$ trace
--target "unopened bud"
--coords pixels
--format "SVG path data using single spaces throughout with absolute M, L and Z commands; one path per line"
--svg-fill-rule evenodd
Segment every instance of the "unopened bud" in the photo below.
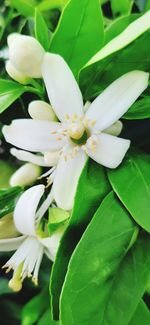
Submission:
M 34 38 L 30 36 L 22 35 L 18 34 L 13 34 L 8 37 L 9 55 L 9 57 L 12 63 L 15 67 L 15 68 L 21 72 L 25 75 L 32 78 L 40 78 L 41 76 L 41 67 L 45 51 L 44 50 L 40 43 Z
M 0 219 L 0 239 L 4 239 L 17 237 L 19 234 L 19 233 L 16 228 L 13 220 L 13 216 L 12 213 L 6 215 Z
M 10 185 L 13 186 L 26 186 L 31 184 L 36 181 L 39 176 L 41 172 L 41 168 L 38 166 L 31 163 L 26 163 L 26 164 L 22 166 L 11 176 L 10 181 Z
M 114 136 L 117 136 L 121 133 L 123 126 L 122 122 L 118 120 L 117 122 L 116 122 L 112 125 L 103 131 L 106 133 Z
M 56 116 L 51 106 L 47 103 L 43 101 L 39 100 L 34 100 L 36 101 L 32 101 L 29 105 L 28 110 L 29 115 L 34 119 L 39 120 L 56 121 Z
M 10 77 L 16 81 L 22 84 L 27 84 L 29 82 L 29 78 L 26 76 L 21 72 L 16 69 L 13 65 L 10 60 L 8 61 L 7 62 L 5 66 L 7 72 Z

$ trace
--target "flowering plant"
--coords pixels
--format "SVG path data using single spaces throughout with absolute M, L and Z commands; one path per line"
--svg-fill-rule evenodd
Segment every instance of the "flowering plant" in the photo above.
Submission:
M 147 305 L 149 297 L 150 255 L 150 193 L 149 120 L 150 116 L 149 83 L 150 62 L 148 49 L 150 21 L 150 1 L 66 0 L 44 1 L 12 0 L 2 5 L 1 51 L 0 110 L 1 115 L 0 202 L 0 254 L 1 265 L 0 282 L 2 306 L 2 314 L 6 317 L 4 309 L 10 312 L 8 323 L 28 325 L 37 324 L 82 325 L 116 324 L 133 325 L 138 323 L 138 318 L 148 324 L 150 320 L 150 315 Z

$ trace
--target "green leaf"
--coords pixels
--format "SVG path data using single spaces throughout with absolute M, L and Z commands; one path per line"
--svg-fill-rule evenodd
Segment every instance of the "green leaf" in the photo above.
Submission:
M 39 321 L 38 321 L 37 325 L 58 325 L 60 324 L 59 321 L 57 321 L 51 320 L 50 309 L 48 309 L 43 315 Z
M 144 303 L 142 299 L 138 306 L 131 321 L 130 321 L 129 325 L 142 325 L 140 324 L 149 325 L 150 323 L 150 313 L 148 308 L 145 303 Z
M 12 165 L 5 161 L 1 160 L 0 161 L 0 190 L 1 188 L 5 188 L 9 187 L 9 181 L 12 174 L 14 173 L 15 169 Z
M 47 0 L 43 1 L 45 0 L 41 1 L 37 6 L 38 10 L 42 11 L 40 12 L 50 10 L 58 8 L 60 8 L 60 9 L 64 7 L 64 5 L 70 0 L 50 0 L 52 1 Z
M 79 1 L 73 0 L 68 2 L 63 12 L 59 23 L 51 42 L 50 51 L 59 54 L 64 57 L 64 58 L 71 68 L 75 75 L 77 75 L 81 67 L 102 47 L 104 35 L 103 34 L 103 26 L 102 15 L 99 3 L 99 0 L 85 0 Z
M 130 24 L 134 21 L 140 17 L 140 14 L 130 14 L 132 15 L 127 15 L 123 17 L 119 17 L 118 19 L 113 20 L 111 24 L 105 29 L 104 39 L 104 43 L 106 44 L 110 41 L 117 36 L 127 28 L 129 24 Z
M 145 97 L 133 104 L 127 113 L 123 116 L 123 119 L 129 119 L 127 120 L 137 119 L 141 119 L 150 118 L 150 97 L 147 96 Z
M 9 292 L 9 294 L 13 292 L 12 291 L 8 286 L 8 280 L 3 278 L 0 278 L 0 296 L 4 294 L 8 294 Z
M 45 21 L 43 17 L 40 12 L 36 8 L 35 10 L 35 35 L 37 39 L 41 44 L 45 50 L 46 51 L 48 51 L 50 46 L 50 33 L 48 29 Z
M 67 269 L 68 263 L 74 249 L 82 235 L 85 229 L 99 205 L 102 200 L 109 191 L 109 185 L 106 177 L 104 168 L 101 166 L 91 161 L 87 163 L 80 177 L 76 194 L 75 201 L 72 213 L 69 224 L 65 233 L 63 237 L 59 248 L 53 268 L 51 276 L 51 293 L 53 314 L 55 319 L 58 319 L 59 315 L 59 300 L 62 287 Z
M 11 6 L 15 8 L 20 14 L 26 17 L 30 17 L 34 16 L 34 2 L 31 0 L 11 0 Z
M 145 10 L 143 9 L 145 9 L 148 2 L 148 0 L 135 0 L 135 2 L 141 12 Z M 148 11 L 148 8 L 147 9 Z
M 102 325 L 110 324 L 113 325 L 119 324 L 124 325 L 130 324 L 130 321 L 134 315 L 137 307 L 140 302 L 143 295 L 146 289 L 147 284 L 150 276 L 150 244 L 149 235 L 146 235 L 139 237 L 135 244 L 127 254 L 121 264 L 116 274 L 109 296 L 109 298 L 105 311 Z
M 24 93 L 25 89 L 23 86 L 15 82 L 7 80 L 0 79 L 0 113 L 1 113 L 5 110 L 18 98 Z
M 150 69 L 149 50 L 147 45 L 150 41 L 150 32 L 147 32 L 127 47 L 123 49 L 96 63 L 88 67 L 83 70 L 80 76 L 80 86 L 82 90 L 85 100 L 90 100 L 98 95 L 111 83 L 122 75 L 130 71 L 134 70 L 138 70 L 149 71 Z
M 133 0 L 111 0 L 111 6 L 114 17 L 115 16 L 129 14 L 132 8 L 133 4 Z
M 0 218 L 1 218 L 5 215 L 13 211 L 16 204 L 16 202 L 21 194 L 22 194 L 23 190 L 22 188 L 17 186 L 18 187 L 14 187 L 7 189 L 1 189 L 0 192 Z
M 108 170 L 108 175 L 109 179 L 114 191 L 138 224 L 147 231 L 150 232 L 150 171 L 150 156 L 145 154 L 139 153 L 133 153 L 125 158 L 123 163 L 115 170 Z
M 144 33 L 144 28 L 141 25 L 142 21 L 145 19 L 143 15 L 142 17 L 136 20 L 122 33 L 108 43 L 106 45 L 99 53 L 98 51 L 97 57 L 93 58 L 90 62 L 85 68 L 81 70 L 80 79 L 80 86 L 82 90 L 85 100 L 90 100 L 94 97 L 98 95 L 103 89 L 116 79 L 125 73 L 130 71 L 139 69 L 140 70 L 149 71 L 150 67 L 149 52 L 147 44 L 149 44 L 150 40 L 150 32 L 148 31 Z M 133 31 L 138 27 L 137 34 Z M 150 19 L 145 27 L 148 28 Z M 139 38 L 143 31 L 144 34 Z M 132 33 L 129 32 L 132 30 Z
M 42 315 L 47 309 L 49 305 L 49 301 L 48 288 L 44 289 L 37 295 L 33 298 L 23 307 L 22 314 L 22 320 L 21 324 L 24 325 L 31 325 L 36 323 Z
M 135 229 L 135 227 L 128 213 L 115 196 L 113 192 L 112 192 L 106 196 L 106 197 L 96 212 L 92 220 L 77 246 L 71 258 L 61 295 L 60 309 L 61 319 L 61 325 L 85 325 L 90 324 L 99 325 L 102 321 L 104 311 L 108 301 L 112 283 L 118 268 L 128 248 Z

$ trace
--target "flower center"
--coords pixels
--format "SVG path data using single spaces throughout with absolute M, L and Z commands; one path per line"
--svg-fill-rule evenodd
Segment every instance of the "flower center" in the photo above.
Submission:
M 77 140 L 81 139 L 85 131 L 85 128 L 83 123 L 81 122 L 83 121 L 76 121 L 78 122 L 74 122 L 70 123 L 69 127 L 68 128 L 68 135 L 69 135 L 71 139 L 76 140 Z

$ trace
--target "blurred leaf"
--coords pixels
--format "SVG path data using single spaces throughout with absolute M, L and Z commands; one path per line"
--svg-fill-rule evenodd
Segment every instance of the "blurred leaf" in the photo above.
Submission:
M 0 218 L 1 218 L 5 215 L 13 211 L 16 204 L 16 202 L 19 197 L 22 193 L 23 191 L 21 187 L 11 187 L 13 188 L 5 189 L 1 189 L 0 192 Z
M 142 238 L 138 238 L 135 244 L 127 254 L 121 264 L 116 274 L 109 296 L 108 304 L 107 304 L 103 319 L 103 325 L 109 324 L 114 325 L 118 324 L 125 325 L 130 324 L 130 321 L 134 315 L 136 309 L 145 291 L 150 275 L 150 244 L 149 235 L 147 234 Z M 136 314 L 134 320 L 138 317 Z M 138 324 L 142 325 L 142 322 Z
M 145 10 L 143 9 L 145 9 L 148 2 L 148 0 L 134 0 L 136 4 L 141 12 Z
M 1 113 L 6 109 L 19 97 L 24 93 L 25 89 L 23 86 L 15 82 L 7 80 L 0 79 L 0 113 Z
M 51 275 L 51 290 L 52 306 L 55 319 L 58 319 L 59 315 L 59 300 L 62 287 L 70 258 L 74 249 L 81 237 L 84 231 L 102 200 L 109 191 L 110 188 L 106 176 L 105 171 L 103 167 L 97 164 L 90 160 L 86 165 L 80 177 L 75 198 L 75 202 L 67 229 L 61 241 L 60 245 L 53 268 Z
M 2 325 L 20 325 L 20 322 L 21 308 L 19 304 L 12 300 L 7 299 L 3 297 L 1 297 L 0 302 L 0 312 Z
M 26 17 L 34 16 L 34 2 L 31 0 L 11 0 L 11 6 L 12 6 L 22 15 Z
M 80 84 L 85 100 L 90 100 L 95 97 L 99 94 L 111 83 L 122 75 L 130 71 L 135 70 L 139 70 L 148 71 L 150 70 L 149 49 L 147 45 L 150 41 L 150 32 L 147 32 L 127 47 L 123 49 L 96 63 L 82 70 L 80 78 Z
M 45 51 L 49 51 L 48 50 L 50 46 L 50 33 L 48 29 L 45 21 L 43 17 L 40 12 L 36 9 L 35 12 L 35 35 L 37 39 L 41 44 L 45 50 Z
M 11 176 L 15 170 L 15 169 L 12 165 L 5 161 L 1 160 L 0 161 L 0 188 L 5 188 L 9 187 L 9 180 Z
M 150 323 L 150 312 L 148 308 L 142 299 L 138 306 L 134 314 L 132 319 L 129 324 L 130 325 L 141 325 L 141 324 L 145 325 L 149 325 Z
M 9 294 L 13 292 L 12 291 L 8 286 L 8 280 L 3 278 L 0 278 L 0 296 L 4 294 L 8 294 L 9 292 Z
M 123 119 L 128 119 L 130 120 L 135 119 L 141 119 L 150 118 L 150 97 L 147 96 L 134 103 L 131 107 L 123 117 Z
M 38 321 L 37 325 L 58 325 L 60 324 L 59 321 L 57 321 L 51 320 L 51 318 L 50 309 L 48 309 L 43 315 L 39 321 Z
M 126 157 L 121 165 L 117 169 L 113 170 L 108 169 L 108 175 L 109 179 L 114 191 L 130 213 L 131 215 L 139 225 L 147 231 L 150 232 L 150 172 L 150 156 L 145 154 L 139 153 L 132 153 Z
M 21 325 L 31 325 L 38 321 L 43 313 L 45 312 L 49 305 L 49 297 L 48 288 L 47 288 L 45 289 L 44 289 L 27 303 L 26 304 L 23 308 L 22 313 L 22 320 Z
M 61 325 L 80 324 L 84 325 L 91 324 L 97 325 L 102 324 L 104 311 L 108 303 L 110 293 L 114 278 L 122 260 L 123 259 L 128 248 L 132 237 L 135 230 L 135 226 L 128 213 L 115 196 L 113 192 L 110 192 L 105 198 L 96 212 L 93 218 L 82 237 L 71 258 L 62 291 L 60 305 Z
M 129 14 L 131 11 L 133 4 L 133 0 L 111 0 L 111 6 L 114 17 L 115 16 Z
M 57 53 L 64 57 L 64 58 L 69 65 L 73 71 L 76 76 L 80 69 L 102 46 L 104 37 L 103 32 L 103 23 L 101 10 L 99 0 L 84 0 L 80 1 L 72 0 L 65 7 L 59 22 L 58 26 L 54 35 L 53 36 L 50 48 L 51 52 Z

